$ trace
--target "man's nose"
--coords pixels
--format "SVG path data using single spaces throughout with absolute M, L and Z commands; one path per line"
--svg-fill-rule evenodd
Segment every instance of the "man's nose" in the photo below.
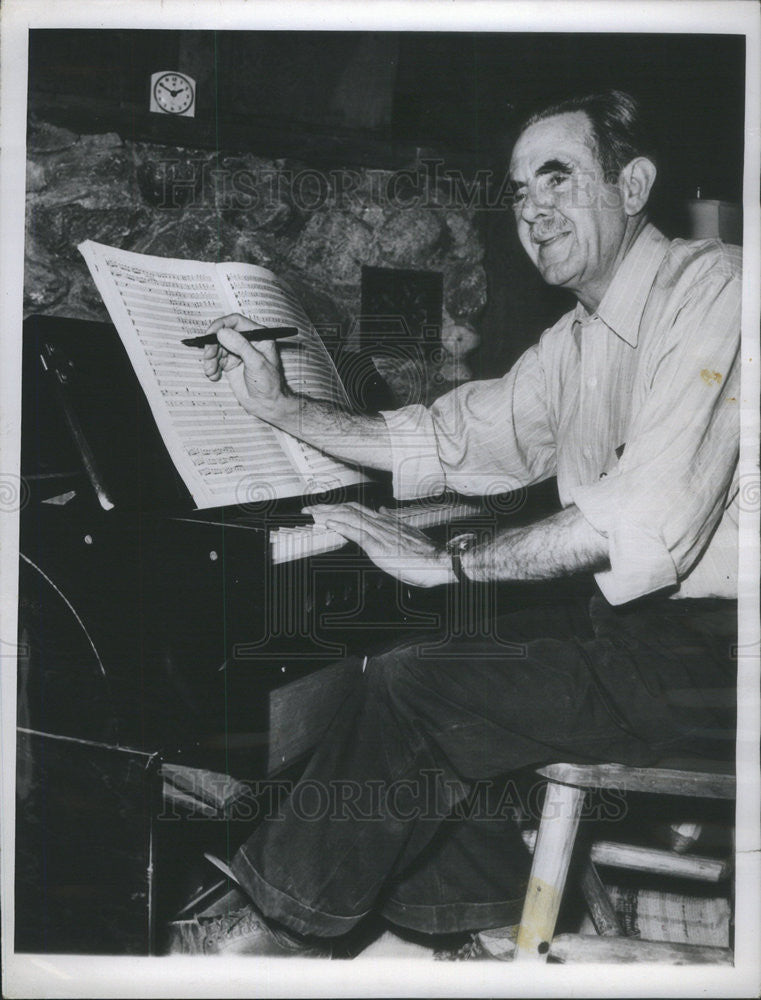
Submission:
M 546 193 L 541 194 L 535 189 L 533 190 L 527 190 L 521 206 L 521 218 L 528 223 L 532 223 L 538 219 L 549 214 L 552 210 L 552 196 Z

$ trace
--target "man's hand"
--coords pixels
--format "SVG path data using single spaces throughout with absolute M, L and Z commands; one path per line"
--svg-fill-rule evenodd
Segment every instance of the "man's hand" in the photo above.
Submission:
M 405 583 L 421 587 L 431 587 L 456 581 L 448 554 L 434 543 L 421 531 L 399 523 L 397 519 L 383 509 L 377 512 L 354 502 L 336 505 L 315 505 L 304 509 L 313 515 L 317 523 L 321 523 L 359 545 L 367 555 L 379 568 Z
M 218 344 L 205 346 L 203 357 L 204 372 L 209 379 L 216 382 L 226 373 L 238 401 L 247 412 L 273 423 L 277 423 L 293 404 L 294 396 L 286 384 L 275 341 L 263 341 L 253 345 L 241 336 L 242 332 L 260 328 L 260 325 L 239 314 L 231 314 L 215 320 L 207 330 L 207 334 L 217 334 Z
M 382 417 L 354 413 L 325 401 L 294 393 L 286 383 L 278 350 L 274 341 L 264 341 L 251 344 L 242 336 L 243 332 L 262 328 L 258 324 L 239 314 L 233 314 L 214 320 L 206 333 L 216 335 L 218 343 L 205 347 L 203 357 L 204 372 L 209 379 L 217 382 L 225 373 L 241 406 L 249 413 L 345 462 L 387 470 L 392 469 L 392 456 L 389 435 Z

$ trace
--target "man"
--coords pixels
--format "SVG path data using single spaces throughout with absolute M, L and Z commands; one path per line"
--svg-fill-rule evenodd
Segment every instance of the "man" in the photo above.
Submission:
M 374 911 L 401 926 L 424 932 L 454 932 L 516 922 L 527 871 L 522 843 L 511 824 L 446 820 L 477 782 L 554 759 L 611 760 L 642 765 L 674 750 L 731 751 L 733 667 L 731 649 L 736 625 L 740 252 L 717 241 L 670 242 L 647 221 L 647 206 L 656 171 L 635 99 L 614 91 L 557 104 L 531 118 L 515 142 L 510 167 L 519 239 L 547 283 L 571 290 L 578 301 L 502 379 L 464 384 L 433 404 L 372 416 L 339 413 L 329 405 L 295 396 L 284 383 L 274 343 L 250 345 L 239 334 L 255 325 L 240 315 L 215 321 L 220 347 L 207 348 L 204 363 L 209 378 L 228 376 L 244 409 L 345 460 L 393 471 L 396 496 L 407 498 L 443 486 L 478 495 L 557 476 L 562 511 L 527 527 L 506 529 L 485 543 L 464 542 L 455 556 L 417 532 L 353 503 L 320 510 L 328 525 L 359 544 L 377 565 L 414 586 L 467 585 L 467 581 L 530 581 L 593 572 L 599 589 L 587 607 L 536 608 L 506 614 L 499 631 L 521 645 L 522 656 L 505 654 L 489 639 L 454 639 L 441 660 L 422 657 L 414 642 L 374 657 L 307 768 L 301 786 L 351 789 L 353 812 L 337 819 L 325 811 L 309 821 L 291 798 L 282 817 L 265 821 L 234 856 L 231 872 L 256 905 L 221 929 L 222 950 L 300 950 L 309 940 L 341 937 Z

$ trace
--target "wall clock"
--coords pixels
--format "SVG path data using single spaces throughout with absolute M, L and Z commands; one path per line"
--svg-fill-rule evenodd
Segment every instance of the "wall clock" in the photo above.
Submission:
M 150 103 L 150 111 L 178 116 L 195 117 L 196 84 L 194 79 L 186 74 L 175 71 L 160 71 L 151 75 Z

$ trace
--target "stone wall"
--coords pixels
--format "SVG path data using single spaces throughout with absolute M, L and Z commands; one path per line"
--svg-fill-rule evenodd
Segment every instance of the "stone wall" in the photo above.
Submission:
M 482 263 L 484 250 L 471 209 L 456 206 L 439 179 L 423 183 L 414 171 L 391 172 L 367 169 L 317 170 L 304 163 L 162 146 L 124 140 L 115 134 L 80 135 L 37 119 L 30 123 L 28 142 L 25 310 L 88 319 L 108 318 L 76 244 L 90 239 L 143 253 L 199 259 L 244 261 L 266 266 L 291 281 L 314 323 L 339 325 L 345 336 L 359 310 L 361 265 L 439 270 L 443 273 L 445 312 L 444 343 L 454 352 L 475 346 L 475 322 L 486 301 L 486 278 Z M 445 366 L 448 380 L 467 378 L 466 365 Z

